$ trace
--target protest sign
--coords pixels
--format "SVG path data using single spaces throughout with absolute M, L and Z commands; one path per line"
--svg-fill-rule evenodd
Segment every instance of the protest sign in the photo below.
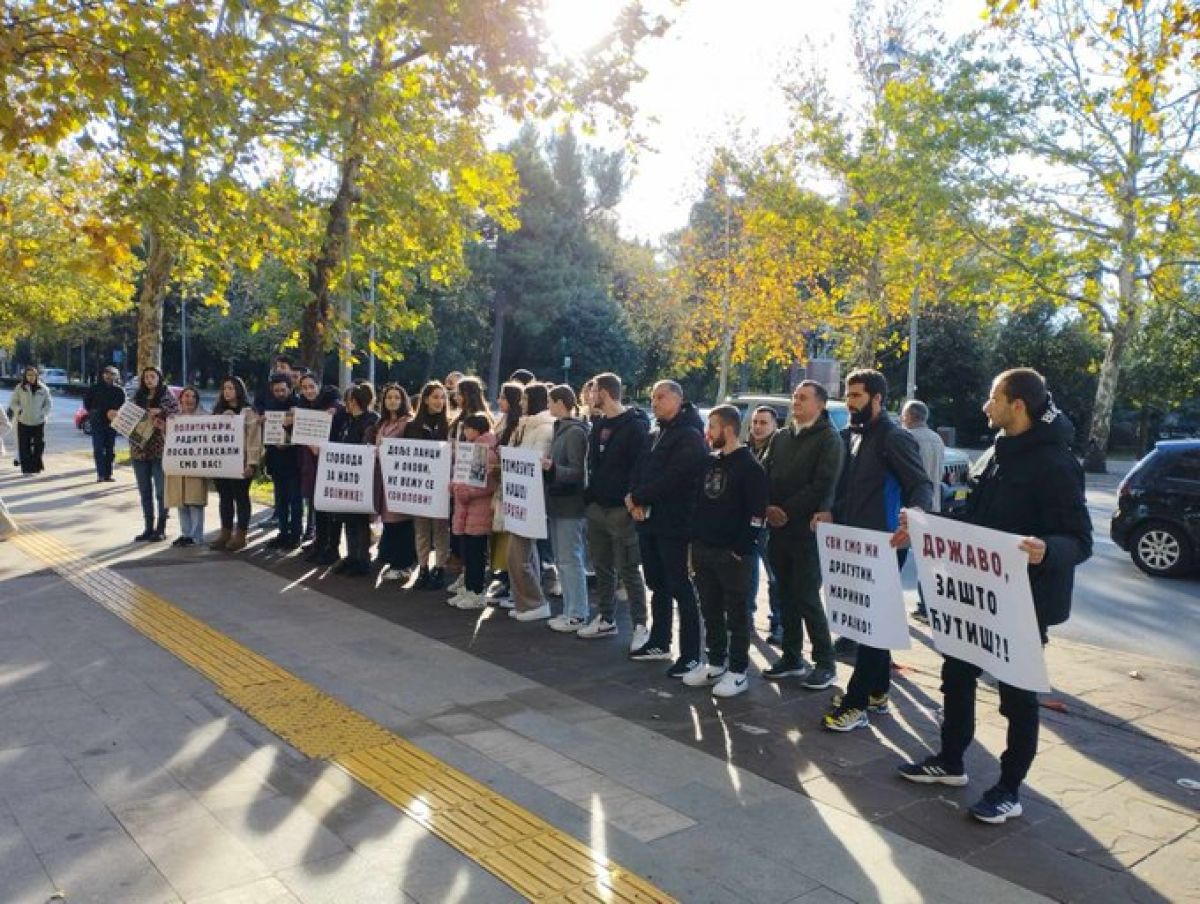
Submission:
M 172 415 L 167 420 L 162 461 L 164 472 L 169 475 L 240 479 L 245 477 L 244 432 L 244 414 L 232 415 Z
M 375 446 L 366 445 L 323 442 L 317 464 L 317 476 L 314 495 L 314 508 L 319 511 L 346 514 L 374 514 L 374 488 Z
M 263 444 L 276 446 L 289 444 L 284 421 L 288 413 L 287 411 L 265 411 L 263 425 Z
M 519 536 L 534 539 L 546 539 L 547 533 L 542 463 L 540 455 L 534 450 L 512 447 L 501 447 L 501 474 L 504 529 Z
M 823 585 L 823 593 L 830 631 L 875 648 L 892 650 L 907 649 L 911 646 L 897 554 L 889 545 L 890 533 L 832 524 L 818 523 L 817 538 Z
M 1032 691 L 1050 691 L 1050 687 L 1028 574 L 1028 555 L 1018 548 L 1022 537 L 909 510 L 908 521 L 919 578 L 924 595 L 935 648 L 943 654 L 977 665 L 1004 683 Z
M 380 446 L 380 458 L 385 506 L 389 512 L 431 518 L 444 519 L 449 517 L 449 485 L 451 473 L 451 450 L 449 442 L 411 439 L 385 439 Z
M 328 411 L 300 408 L 294 408 L 293 412 L 294 418 L 291 441 L 295 445 L 317 446 L 329 441 L 332 424 L 332 415 Z
M 113 429 L 118 433 L 128 438 L 135 428 L 146 416 L 146 410 L 131 401 L 126 401 L 118 411 L 115 418 L 112 422 Z
M 453 482 L 477 488 L 483 488 L 487 486 L 488 458 L 488 448 L 485 444 L 472 443 L 460 441 L 456 445 L 453 474 Z

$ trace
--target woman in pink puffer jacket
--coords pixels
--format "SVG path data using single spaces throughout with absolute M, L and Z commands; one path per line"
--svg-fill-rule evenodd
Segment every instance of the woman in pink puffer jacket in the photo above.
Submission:
M 451 605 L 463 609 L 481 609 L 486 607 L 484 588 L 488 536 L 492 533 L 493 517 L 493 502 L 499 478 L 499 456 L 497 450 L 497 440 L 484 414 L 471 414 L 463 420 L 463 437 L 466 441 L 487 447 L 486 486 L 478 487 L 463 483 L 452 482 L 450 486 L 454 501 L 452 533 L 460 538 L 464 561 L 464 588 L 447 602 Z

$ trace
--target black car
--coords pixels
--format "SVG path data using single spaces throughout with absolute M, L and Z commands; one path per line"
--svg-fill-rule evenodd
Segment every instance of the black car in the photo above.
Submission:
M 1121 483 L 1118 492 L 1118 507 L 1111 520 L 1111 537 L 1120 548 L 1129 551 L 1135 564 L 1146 573 L 1155 576 L 1176 576 L 1186 574 L 1194 568 L 1200 549 L 1200 440 L 1159 441 L 1151 452 L 1138 462 Z

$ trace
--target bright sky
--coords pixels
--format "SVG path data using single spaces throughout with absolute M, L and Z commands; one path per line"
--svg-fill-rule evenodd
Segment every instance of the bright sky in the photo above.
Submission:
M 639 128 L 649 143 L 635 161 L 631 184 L 619 209 L 622 230 L 627 236 L 653 240 L 684 225 L 692 202 L 699 196 L 710 149 L 736 132 L 744 141 L 764 145 L 787 135 L 787 108 L 778 82 L 805 43 L 812 44 L 837 85 L 852 83 L 848 22 L 853 0 L 686 0 L 666 38 L 647 44 L 642 58 L 649 74 L 632 94 L 639 112 Z M 622 2 L 618 0 L 547 0 L 547 20 L 556 45 L 564 54 L 579 53 L 602 36 Z M 948 35 L 959 35 L 980 23 L 984 0 L 949 0 L 937 25 Z

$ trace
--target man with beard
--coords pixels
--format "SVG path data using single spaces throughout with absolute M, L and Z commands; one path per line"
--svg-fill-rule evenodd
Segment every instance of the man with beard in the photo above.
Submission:
M 1005 371 L 996 378 L 984 408 L 991 429 L 1000 430 L 994 444 L 972 467 L 969 480 L 972 489 L 962 521 L 1022 536 L 1020 548 L 1028 554 L 1031 591 L 1043 643 L 1047 642 L 1047 627 L 1065 622 L 1069 616 L 1075 567 L 1092 555 L 1092 527 L 1085 500 L 1083 471 L 1069 448 L 1074 427 L 1054 406 L 1041 375 L 1028 367 Z M 1002 755 L 999 781 L 968 809 L 976 819 L 998 825 L 1023 813 L 1018 794 L 1038 750 L 1039 706 L 1036 693 L 999 682 L 1000 711 L 1008 721 L 1006 749 Z M 922 784 L 967 785 L 962 759 L 974 736 L 976 680 L 982 672 L 979 667 L 947 655 L 941 668 L 944 705 L 940 752 L 919 762 L 899 766 L 903 778 Z M 905 522 L 897 539 L 907 543 Z
M 760 582 L 760 570 L 766 570 L 768 589 L 769 623 L 768 643 L 777 647 L 782 645 L 782 624 L 780 620 L 778 599 L 779 595 L 778 582 L 767 555 L 769 532 L 764 526 L 759 543 L 752 555 L 750 586 L 747 601 L 747 614 L 752 632 L 754 627 L 754 619 Z M 746 445 L 759 463 L 763 464 L 779 424 L 778 416 L 774 408 L 767 405 L 760 405 L 753 410 Z
M 863 369 L 847 375 L 845 401 L 850 414 L 847 463 L 840 482 L 832 519 L 835 523 L 891 533 L 899 526 L 900 508 L 930 509 L 934 487 L 924 468 L 917 443 L 913 436 L 892 421 L 883 409 L 888 384 L 879 371 Z M 835 700 L 834 707 L 823 719 L 823 728 L 844 733 L 868 725 L 867 712 L 887 714 L 891 664 L 891 651 L 858 644 L 854 670 L 844 696 Z M 826 516 L 815 516 L 814 524 Z
M 713 409 L 708 418 L 707 437 L 714 454 L 709 456 L 697 494 L 690 551 L 693 578 L 700 600 L 708 651 L 708 663 L 697 666 L 681 678 L 685 685 L 693 687 L 712 686 L 712 694 L 719 698 L 733 697 L 747 690 L 749 635 L 747 600 L 751 578 L 750 569 L 758 566 L 757 552 L 764 521 L 767 498 L 767 477 L 751 450 L 739 442 L 740 414 L 733 405 L 722 405 Z
M 648 447 L 640 456 L 624 503 L 637 526 L 646 585 L 651 589 L 652 625 L 647 643 L 629 655 L 639 661 L 670 660 L 673 624 L 672 611 L 677 608 L 680 624 L 680 654 L 666 674 L 679 679 L 699 665 L 701 637 L 700 615 L 688 568 L 688 542 L 691 531 L 696 488 L 706 457 L 703 423 L 693 404 L 685 401 L 680 385 L 666 379 L 654 385 L 650 401 L 657 423 Z

